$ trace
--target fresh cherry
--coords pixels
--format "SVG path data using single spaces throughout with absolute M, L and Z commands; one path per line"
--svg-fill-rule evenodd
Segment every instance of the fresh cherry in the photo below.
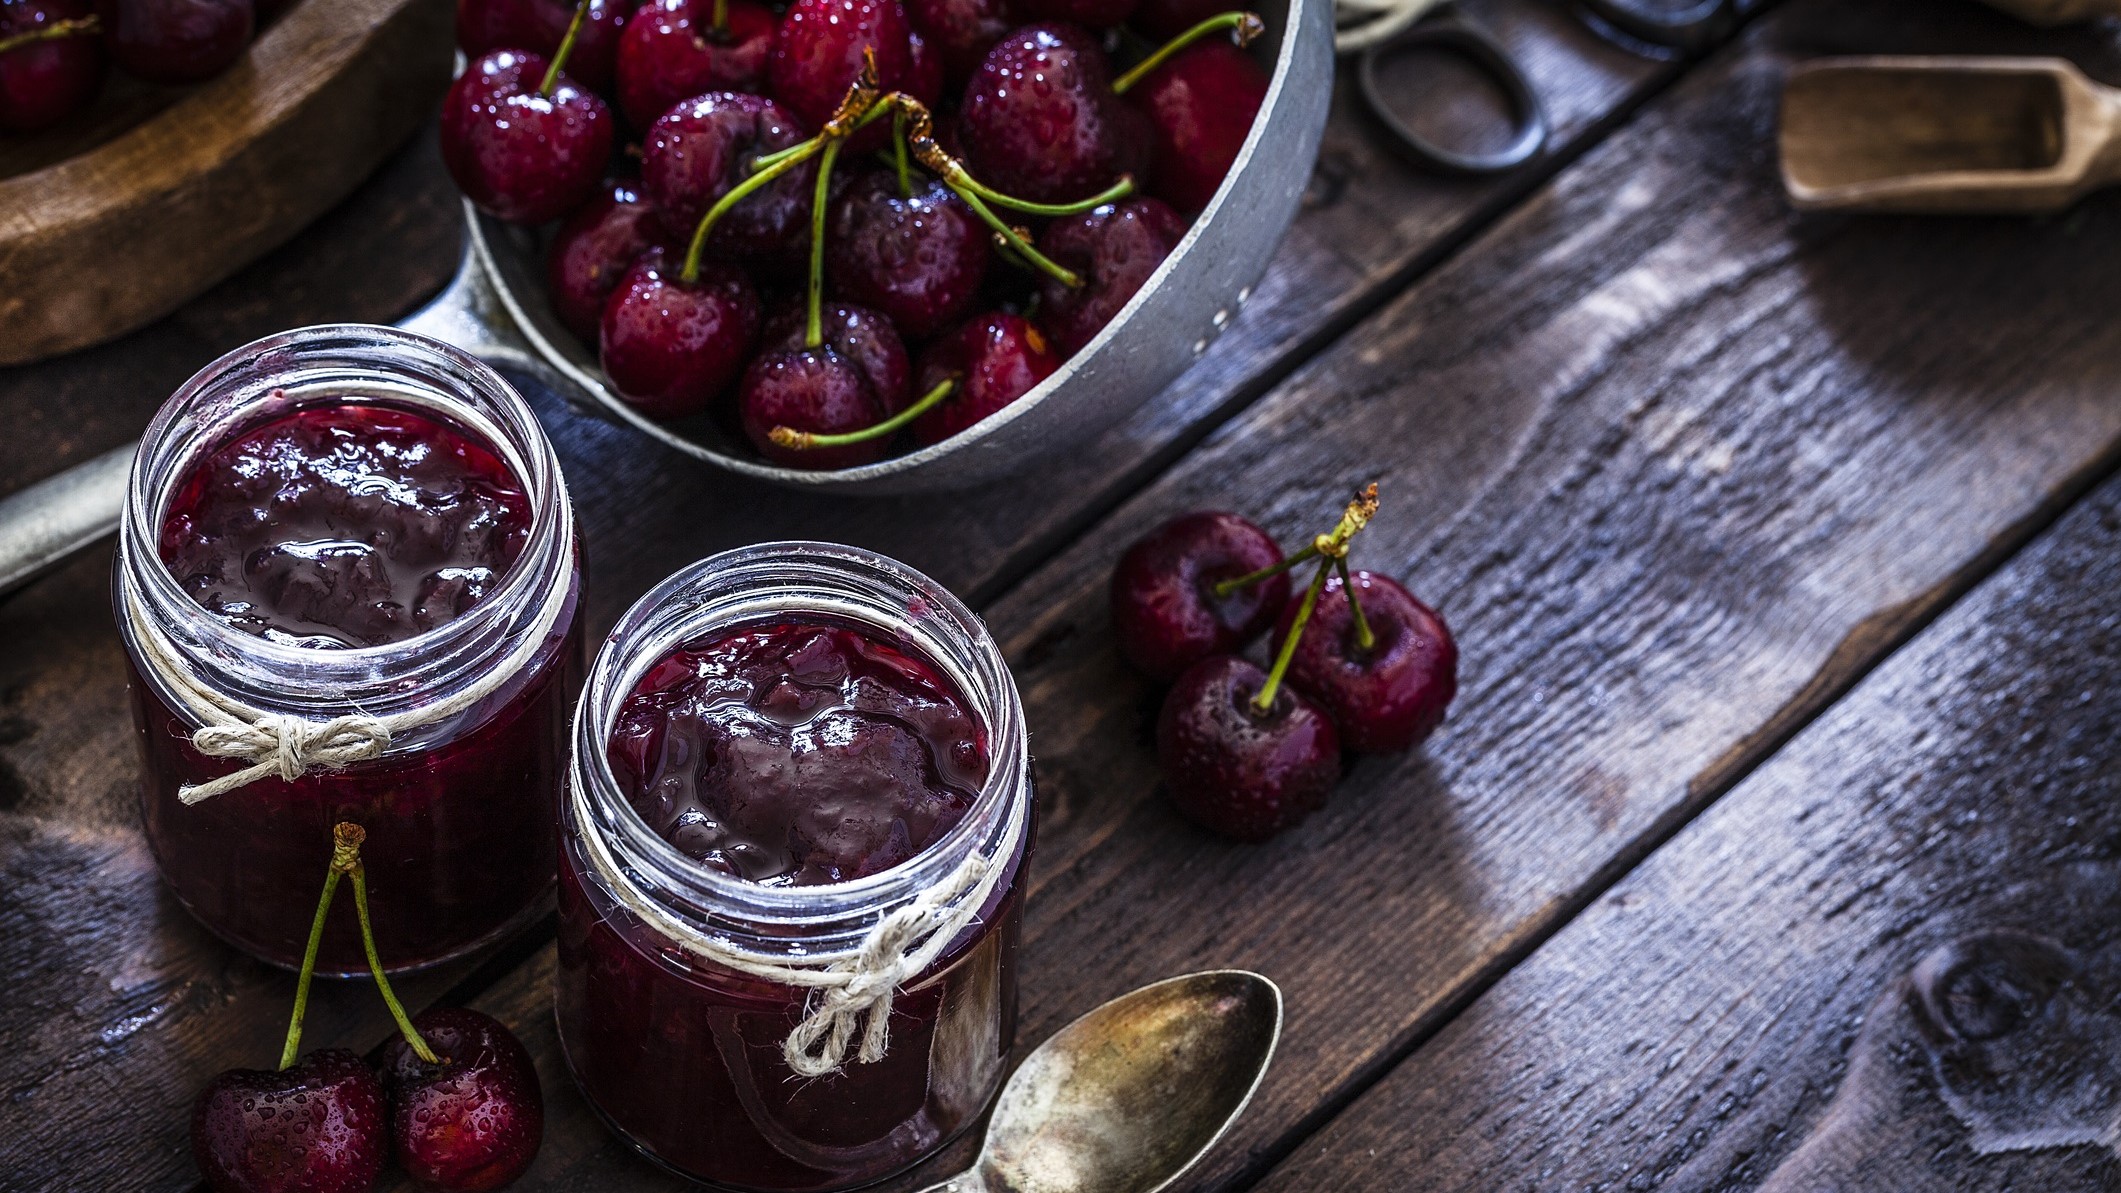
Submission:
M 686 242 L 715 202 L 752 174 L 753 160 L 802 143 L 807 137 L 793 112 L 770 99 L 746 93 L 716 90 L 677 105 L 652 124 L 643 144 L 642 184 L 672 236 Z M 785 260 L 798 252 L 807 240 L 816 174 L 815 162 L 805 161 L 730 207 L 712 230 L 706 247 L 711 255 L 746 260 Z
M 1256 699 L 1270 679 L 1257 665 L 1236 656 L 1220 655 L 1201 660 L 1183 673 L 1166 696 L 1157 725 L 1157 753 L 1170 797 L 1180 812 L 1206 828 L 1240 840 L 1260 842 L 1295 825 L 1325 803 L 1340 773 L 1340 742 L 1331 717 L 1305 696 L 1285 684 L 1272 693 L 1264 709 Z
M 429 1009 L 411 1022 L 440 1063 L 424 1061 L 404 1037 L 393 1041 L 385 1050 L 381 1066 L 392 1103 L 391 1126 L 398 1165 L 422 1188 L 449 1193 L 481 1193 L 510 1184 L 528 1169 L 540 1145 L 543 1123 L 543 1097 L 531 1056 L 515 1036 L 497 1020 L 467 1008 Z
M 1208 204 L 1239 154 L 1267 93 L 1270 77 L 1244 50 L 1224 39 L 1194 41 L 1173 53 L 1162 63 L 1123 78 L 1128 104 L 1146 117 L 1154 139 L 1147 189 L 1182 211 L 1197 212 Z M 1262 28 L 1251 14 L 1236 14 L 1238 35 L 1248 41 Z
M 978 423 L 1017 400 L 1056 370 L 1061 362 L 1037 328 L 1022 316 L 996 311 L 977 316 L 932 343 L 920 358 L 915 388 L 926 394 L 944 381 L 956 381 L 956 391 L 914 423 L 914 436 L 923 446 L 941 442 Z
M 853 467 L 880 459 L 887 444 L 881 437 L 837 446 L 802 449 L 782 445 L 771 433 L 776 428 L 815 435 L 842 435 L 862 430 L 882 421 L 887 414 L 855 364 L 829 346 L 766 353 L 752 362 L 739 385 L 739 413 L 746 437 L 768 460 L 794 467 L 824 469 Z
M 941 51 L 915 28 L 908 33 L 909 67 L 899 89 L 931 108 L 941 103 L 945 85 L 945 71 Z
M 713 91 L 756 91 L 761 87 L 778 20 L 770 8 L 753 0 L 650 0 L 632 15 L 618 47 L 617 96 L 621 110 L 636 127 L 645 129 L 682 101 Z
M 1009 34 L 991 48 L 968 84 L 955 134 L 967 166 L 983 183 L 1023 199 L 1044 203 L 1067 203 L 1091 197 L 1139 167 L 1148 136 L 1139 112 L 1116 99 L 1103 50 L 1086 30 L 1067 24 L 1028 25 Z
M 598 337 L 602 313 L 610 294 L 633 263 L 646 250 L 665 241 L 665 233 L 654 209 L 632 181 L 610 182 L 561 226 L 548 254 L 548 296 L 561 322 L 582 339 L 593 344 Z
M 509 222 L 536 225 L 561 217 L 583 204 L 597 189 L 611 157 L 615 122 L 601 98 L 581 87 L 541 56 L 505 48 L 482 55 L 452 84 L 442 107 L 440 138 L 443 159 L 462 192 L 480 209 Z
M 1279 573 L 1220 593 L 1216 587 L 1282 563 L 1282 552 L 1266 531 L 1234 513 L 1202 511 L 1173 518 L 1134 543 L 1121 557 L 1112 578 L 1111 597 L 1115 635 L 1122 656 L 1142 673 L 1167 682 L 1206 657 L 1238 651 L 1272 626 L 1289 598 L 1289 577 Z
M 826 265 L 834 290 L 891 318 L 908 336 L 927 337 L 964 315 L 977 299 L 992 254 L 988 232 L 971 210 L 939 181 L 922 174 L 913 178 L 913 194 L 902 194 L 895 173 L 880 170 L 859 176 L 837 199 L 831 209 L 826 240 Z
M 834 115 L 863 70 L 866 55 L 874 55 L 877 82 L 883 91 L 910 89 L 914 62 L 908 38 L 912 27 L 899 0 L 793 0 L 782 18 L 768 66 L 769 92 L 812 128 L 820 128 Z M 881 121 L 849 140 L 848 153 L 865 153 L 888 143 L 890 123 Z
M 1003 0 L 907 0 L 906 9 L 913 26 L 938 54 L 946 80 L 952 84 L 963 83 L 977 68 L 989 49 L 1007 33 L 1011 26 Z
M 254 10 L 251 0 L 97 0 L 105 46 L 114 62 L 127 72 L 150 82 L 168 85 L 196 83 L 221 73 L 245 51 L 254 31 Z
M 0 0 L 0 130 L 30 132 L 48 127 L 86 106 L 95 96 L 104 75 L 104 52 L 97 36 L 98 21 L 88 0 Z
M 1439 726 L 1456 691 L 1457 646 L 1442 618 L 1389 577 L 1357 569 L 1351 573 L 1362 621 L 1373 641 L 1366 647 L 1339 575 L 1329 579 L 1320 594 L 1307 629 L 1299 638 L 1288 672 L 1289 681 L 1328 709 L 1349 749 L 1372 753 L 1404 751 L 1421 742 Z M 1277 651 L 1286 637 L 1293 608 L 1285 612 L 1274 638 Z
M 1134 12 L 1140 0 L 1010 0 L 1012 10 L 1021 18 L 1036 21 L 1065 21 L 1097 29 L 1109 28 L 1126 22 Z
M 1041 276 L 1039 319 L 1063 354 L 1076 353 L 1121 311 L 1186 233 L 1186 221 L 1164 202 L 1147 196 L 1101 206 L 1084 215 L 1056 220 L 1039 236 L 1038 248 L 1048 257 L 1079 275 L 1082 285 L 1068 286 L 1050 276 Z
M 494 50 L 512 49 L 550 57 L 558 52 L 577 11 L 573 0 L 458 0 L 456 12 L 457 41 L 467 56 L 479 56 Z M 571 77 L 592 90 L 603 91 L 611 87 L 619 48 L 635 0 L 590 0 L 566 66 Z
M 820 311 L 822 343 L 849 360 L 868 383 L 886 414 L 896 413 L 906 406 L 911 396 L 912 372 L 911 360 L 893 323 L 878 311 L 847 303 L 823 302 Z M 783 310 L 768 321 L 760 341 L 762 352 L 787 351 L 803 348 L 807 329 L 803 307 L 799 305 Z
M 667 250 L 652 248 L 635 262 L 608 299 L 601 322 L 600 349 L 603 370 L 620 396 L 649 418 L 668 420 L 701 413 L 734 382 L 750 353 L 762 319 L 760 301 L 748 278 L 733 266 L 707 261 L 690 282 Z
M 193 1157 L 208 1186 L 218 1193 L 369 1193 L 389 1156 L 388 1107 L 383 1086 L 361 1058 L 341 1048 L 312 1051 L 301 1063 L 277 1071 L 230 1069 L 214 1077 L 197 1099 L 190 1122 Z

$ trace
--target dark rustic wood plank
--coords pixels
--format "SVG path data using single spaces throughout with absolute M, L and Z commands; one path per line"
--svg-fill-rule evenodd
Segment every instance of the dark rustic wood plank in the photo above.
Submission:
M 1928 1054 L 1896 1001 L 1873 1002 L 1931 949 L 1967 934 L 2000 928 L 2038 933 L 2106 958 L 2109 981 L 2121 968 L 2121 701 L 2121 608 L 2121 482 L 2111 482 L 1916 639 L 1382 1081 L 1264 1184 L 1272 1193 L 1398 1187 L 1414 1172 L 1428 1190 L 1755 1188 L 1821 1130 L 1882 1166 L 1869 1181 L 1785 1186 L 1932 1193 L 2017 1189 L 2089 1191 L 2121 1189 L 2121 1157 L 2101 1146 L 1982 1157 L 1942 1100 Z M 2108 1064 L 2121 1062 L 2121 1022 L 2108 1026 Z M 2069 1048 L 2078 1062 L 2096 1060 L 2094 1040 Z
M 2121 334 L 2108 318 L 2121 286 L 2095 249 L 2121 231 L 2121 202 L 2101 198 L 2061 221 L 1794 220 L 1778 196 L 1770 141 L 1777 80 L 1791 57 L 1834 49 L 1985 50 L 2064 47 L 2105 78 L 2121 78 L 2121 48 L 2103 31 L 2039 39 L 1972 5 L 1940 4 L 1913 21 L 1902 7 L 1820 1 L 1773 14 L 1742 47 L 1686 79 L 1499 227 L 1254 406 L 990 611 L 1030 704 L 1044 815 L 1023 959 L 1027 1041 L 1130 986 L 1195 967 L 1249 964 L 1284 983 L 1292 1010 L 1283 1058 L 1240 1127 L 1194 1183 L 1229 1188 L 1261 1172 L 1420 1039 L 2002 558 L 2116 460 L 2121 410 L 2112 403 Z M 1206 505 L 1242 508 L 1291 538 L 1316 530 L 1355 481 L 1383 477 L 1387 512 L 1365 535 L 1360 559 L 1406 575 L 1450 615 L 1465 652 L 1464 688 L 1450 724 L 1425 754 L 1360 762 L 1316 820 L 1268 847 L 1237 848 L 1188 828 L 1162 804 L 1147 739 L 1158 696 L 1112 656 L 1103 601 L 1108 569 L 1125 542 L 1173 512 Z M 530 1188 L 659 1187 L 586 1118 L 548 1051 L 542 1060 L 559 1111 Z M 542 1033 L 544 971 L 533 965 L 484 1000 Z

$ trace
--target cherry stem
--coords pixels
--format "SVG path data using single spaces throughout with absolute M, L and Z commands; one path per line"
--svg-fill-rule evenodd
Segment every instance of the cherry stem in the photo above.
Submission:
M 1363 612 L 1347 561 L 1344 555 L 1335 560 L 1335 565 L 1343 586 L 1343 592 L 1348 602 L 1359 649 L 1366 653 L 1375 648 L 1376 638 Z
M 1317 557 L 1318 553 L 1317 547 L 1313 543 L 1275 564 L 1238 577 L 1217 582 L 1211 591 L 1216 600 L 1225 600 L 1238 589 L 1248 587 L 1290 570 L 1304 562 Z
M 977 194 L 953 185 L 946 178 L 945 183 L 986 223 L 997 233 L 1008 247 L 1019 254 L 1034 267 L 1071 288 L 1080 288 L 1084 283 L 1079 275 L 1047 257 L 1032 246 L 1025 231 L 1012 227 L 995 214 Z
M 58 20 L 0 39 L 0 55 L 34 44 L 77 36 L 88 36 L 100 33 L 101 25 L 98 15 L 92 14 L 83 17 Z
M 696 283 L 704 246 L 712 229 L 724 214 L 742 200 L 821 151 L 824 144 L 823 133 L 790 149 L 785 156 L 777 154 L 776 160 L 754 172 L 722 196 L 705 214 L 697 226 L 688 248 L 680 275 L 681 282 L 688 285 Z
M 814 191 L 811 227 L 812 239 L 808 279 L 805 340 L 805 348 L 816 349 L 823 341 L 821 313 L 823 276 L 825 252 L 825 231 L 830 174 L 844 142 L 843 138 L 835 138 L 828 143 L 822 153 Z
M 335 828 L 333 854 L 312 924 L 298 978 L 293 1007 L 278 1068 L 284 1070 L 290 1067 L 298 1056 L 307 1003 L 328 912 L 341 876 L 340 862 L 352 850 L 356 850 L 365 833 L 358 825 L 342 824 Z
M 378 988 L 406 1042 L 421 1060 L 430 1064 L 439 1064 L 441 1060 L 415 1029 L 384 973 L 375 943 L 366 893 L 365 872 L 357 853 L 366 834 L 357 825 L 342 823 L 335 829 L 339 845 L 334 854 L 333 873 L 345 873 L 351 880 L 365 955 Z
M 572 53 L 580 29 L 584 21 L 591 0 L 579 0 L 569 26 L 542 79 L 537 92 L 539 97 L 549 97 L 555 87 L 565 62 Z
M 889 418 L 865 428 L 850 432 L 827 434 L 798 431 L 785 426 L 776 426 L 769 431 L 769 437 L 779 446 L 794 450 L 805 450 L 852 445 L 891 435 L 921 416 L 945 399 L 956 386 L 956 378 L 942 381 L 911 405 Z
M 1209 17 L 1173 38 L 1118 78 L 1112 85 L 1112 93 L 1122 95 L 1175 54 L 1198 40 L 1224 29 L 1232 29 L 1232 41 L 1242 48 L 1266 32 L 1264 22 L 1255 14 L 1243 11 L 1229 11 Z
M 728 33 L 728 15 L 727 0 L 715 0 L 712 10 L 712 17 L 710 29 L 711 35 L 718 41 L 726 41 Z
M 999 192 L 979 182 L 956 159 L 947 159 L 947 166 L 940 171 L 945 181 L 955 189 L 968 190 L 992 204 L 1036 217 L 1057 218 L 1079 215 L 1132 195 L 1137 189 L 1131 175 L 1124 175 L 1112 186 L 1087 199 L 1065 204 L 1048 204 L 1019 199 Z
M 1328 560 L 1322 560 L 1311 581 L 1292 620 L 1290 628 L 1266 681 L 1251 703 L 1255 714 L 1265 715 L 1271 712 L 1282 681 L 1291 663 L 1300 637 L 1311 614 L 1333 564 Z
M 911 199 L 913 194 L 908 151 L 906 140 L 906 114 L 902 107 L 894 111 L 894 125 L 893 148 L 897 178 L 902 198 Z

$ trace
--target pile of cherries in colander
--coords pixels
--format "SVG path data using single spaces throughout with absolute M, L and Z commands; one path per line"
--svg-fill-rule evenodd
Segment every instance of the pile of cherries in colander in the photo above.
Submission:
M 457 37 L 471 61 L 444 101 L 443 157 L 466 196 L 489 215 L 528 226 L 564 219 L 550 245 L 549 294 L 556 316 L 598 351 L 611 387 L 644 416 L 667 422 L 706 418 L 741 433 L 766 460 L 801 468 L 838 470 L 950 438 L 1019 399 L 1093 338 L 1146 282 L 1215 192 L 1240 151 L 1268 88 L 1268 75 L 1242 47 L 1264 28 L 1252 13 L 1215 11 L 1221 0 L 794 0 L 780 12 L 756 0 L 458 0 Z

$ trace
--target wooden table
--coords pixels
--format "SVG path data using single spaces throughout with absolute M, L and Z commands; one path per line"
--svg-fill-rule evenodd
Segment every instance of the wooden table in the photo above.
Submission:
M 1012 660 L 1030 712 L 1043 818 L 1023 955 L 1024 1042 L 1143 981 L 1215 965 L 1256 967 L 1283 984 L 1290 1014 L 1281 1054 L 1243 1122 L 1186 1184 L 1214 1189 L 1753 1189 L 1822 1122 L 1872 998 L 1936 944 L 1985 926 L 2037 929 L 2080 949 L 2115 949 L 2121 909 L 2121 198 L 2096 197 L 2056 219 L 1795 218 L 1779 197 L 1772 141 L 1779 79 L 1792 60 L 1827 52 L 2056 52 L 2121 83 L 2121 38 L 2110 26 L 2040 34 L 1959 0 L 1790 0 L 1758 9 L 1733 41 L 1697 61 L 1653 61 L 1603 42 L 1552 0 L 1468 0 L 1528 64 L 1557 124 L 1549 154 L 1502 181 L 1443 180 L 1401 167 L 1343 95 L 1306 208 L 1245 317 L 1184 380 L 1114 431 L 1043 472 L 981 494 L 857 503 L 796 498 L 734 482 L 540 396 L 589 542 L 590 627 L 600 633 L 650 583 L 701 554 L 773 536 L 840 538 L 900 556 L 980 607 Z M 293 982 L 210 941 L 162 892 L 141 839 L 106 550 L 82 559 L 0 606 L 0 1176 L 6 1189 L 191 1189 L 185 1108 L 210 1072 L 274 1056 Z M 1464 650 L 1463 687 L 1445 730 L 1423 752 L 1355 763 L 1327 810 L 1271 845 L 1240 848 L 1188 827 L 1160 798 L 1148 736 L 1158 694 L 1114 657 L 1103 588 L 1118 551 L 1156 521 L 1200 505 L 1240 509 L 1287 538 L 1316 527 L 1355 482 L 1376 477 L 1387 501 L 1359 559 L 1402 576 L 1447 613 Z M 162 323 L 110 347 L 0 375 L 0 489 L 123 442 L 194 368 L 245 339 L 307 321 L 400 318 L 440 285 L 456 260 L 457 215 L 429 136 L 296 242 Z M 558 1067 L 549 1014 L 550 923 L 483 957 L 407 983 L 409 1000 L 468 1002 L 508 1020 L 537 1054 L 552 1107 L 530 1191 L 672 1188 L 602 1131 Z M 1981 1157 L 1917 1073 L 1875 1149 L 1907 1158 L 1899 1189 L 2121 1189 L 2121 1161 L 2099 1147 Z M 307 1040 L 370 1048 L 388 1034 L 377 998 L 353 984 L 320 992 Z M 1442 70 L 1396 72 L 1395 94 L 1463 83 Z

